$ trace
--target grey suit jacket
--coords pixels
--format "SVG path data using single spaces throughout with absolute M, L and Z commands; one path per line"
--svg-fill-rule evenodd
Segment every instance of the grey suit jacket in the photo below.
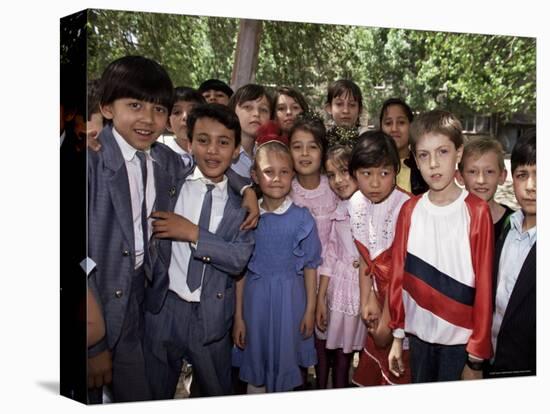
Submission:
M 199 229 L 199 238 L 194 257 L 203 261 L 206 266 L 201 292 L 201 304 L 200 309 L 204 332 L 202 342 L 206 344 L 220 339 L 231 329 L 235 305 L 235 288 L 234 277 L 240 274 L 246 266 L 251 255 L 254 245 L 253 231 L 241 231 L 239 228 L 247 212 L 240 206 L 242 198 L 234 192 L 228 189 L 228 198 L 222 219 L 215 234 L 203 229 Z M 171 259 L 171 240 L 160 240 L 159 245 L 159 253 L 153 269 L 153 284 L 146 290 L 145 301 L 145 309 L 153 313 L 158 313 L 164 304 L 169 284 L 169 278 L 168 271 Z M 173 211 L 176 200 L 172 200 L 171 211 Z M 181 189 L 181 185 L 178 189 L 178 196 Z
M 95 262 L 96 266 L 89 276 L 89 285 L 99 302 L 105 319 L 107 346 L 112 349 L 120 336 L 122 323 L 124 319 L 130 293 L 135 261 L 135 249 L 130 192 L 127 171 L 123 157 L 113 135 L 111 126 L 105 126 L 98 138 L 102 146 L 99 152 L 88 151 L 88 249 L 87 256 Z M 156 195 L 156 210 L 168 210 L 175 202 L 177 190 L 190 170 L 184 167 L 180 157 L 168 147 L 160 143 L 155 143 L 150 150 L 153 159 Z

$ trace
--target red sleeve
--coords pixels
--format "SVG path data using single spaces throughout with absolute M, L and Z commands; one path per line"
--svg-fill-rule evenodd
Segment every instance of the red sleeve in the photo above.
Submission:
M 410 227 L 412 211 L 420 197 L 413 197 L 404 203 L 398 217 L 392 249 L 392 262 L 390 272 L 391 276 L 388 293 L 389 302 L 390 320 L 389 325 L 391 329 L 404 329 L 405 316 L 402 298 L 402 290 L 405 260 L 407 251 L 408 235 Z
M 494 238 L 493 234 L 494 228 L 488 204 L 475 196 L 469 195 L 465 201 L 468 207 L 470 215 L 470 239 L 473 267 L 475 275 L 475 295 L 473 307 L 473 331 L 466 348 L 468 353 L 480 358 L 489 359 L 492 355 L 491 333 L 493 312 L 492 305 L 492 281 L 494 246 Z

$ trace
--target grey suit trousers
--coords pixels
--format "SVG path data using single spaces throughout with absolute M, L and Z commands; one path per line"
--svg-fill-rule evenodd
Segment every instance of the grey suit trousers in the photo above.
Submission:
M 231 348 L 232 344 L 229 330 L 220 340 L 205 345 L 202 340 L 204 336 L 199 303 L 188 302 L 179 298 L 173 291 L 168 291 L 164 305 L 158 314 L 145 312 L 145 340 L 144 344 L 146 367 L 146 372 L 154 399 L 173 399 L 181 370 L 183 358 L 193 366 L 193 381 L 198 381 L 200 396 L 218 396 L 231 394 L 232 389 L 231 380 Z

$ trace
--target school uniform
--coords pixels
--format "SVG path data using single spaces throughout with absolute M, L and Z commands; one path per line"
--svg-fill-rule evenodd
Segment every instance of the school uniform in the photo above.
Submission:
M 113 370 L 112 393 L 115 402 L 145 400 L 151 397 L 145 373 L 142 344 L 143 334 L 143 302 L 145 283 L 149 283 L 153 272 L 146 272 L 147 266 L 151 267 L 153 260 L 149 257 L 151 225 L 149 220 L 148 234 L 143 235 L 142 208 L 144 197 L 148 216 L 153 209 L 168 210 L 171 198 L 175 198 L 177 184 L 189 171 L 184 169 L 178 155 L 161 143 L 155 143 L 145 155 L 147 175 L 146 185 L 144 189 L 141 164 L 136 152 L 111 125 L 104 127 L 98 138 L 101 148 L 98 152 L 88 152 L 88 284 L 101 307 L 106 329 L 105 339 L 88 350 L 88 358 L 108 348 L 112 352 Z
M 493 315 L 492 334 L 492 342 L 495 355 L 486 371 L 486 377 L 501 377 L 531 375 L 536 375 L 536 226 L 526 231 L 521 231 L 524 218 L 523 212 L 519 210 L 510 216 L 509 224 L 504 228 L 502 236 L 497 240 L 495 256 L 495 269 L 493 283 L 493 298 L 495 311 Z
M 228 191 L 226 178 L 220 183 L 213 183 L 204 177 L 197 166 L 193 172 L 178 189 L 177 201 L 173 211 L 198 225 L 207 193 L 207 185 L 213 185 L 211 192 L 211 211 L 209 223 L 203 227 L 199 226 L 199 237 L 197 243 L 163 240 L 159 242 L 158 256 L 153 271 L 153 282 L 146 292 L 145 343 L 147 373 L 151 386 L 153 399 L 164 399 L 173 398 L 184 358 L 193 366 L 194 381 L 198 382 L 201 396 L 226 395 L 231 393 L 231 332 L 235 303 L 235 276 L 240 274 L 245 267 L 253 250 L 254 240 L 252 232 L 238 230 L 247 212 L 240 207 L 241 197 L 232 191 Z M 198 289 L 189 288 L 189 263 L 192 259 L 200 262 L 201 283 Z

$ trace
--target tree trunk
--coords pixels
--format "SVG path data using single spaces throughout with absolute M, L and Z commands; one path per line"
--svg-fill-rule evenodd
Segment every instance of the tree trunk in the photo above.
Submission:
M 231 81 L 231 87 L 235 90 L 248 83 L 254 82 L 258 58 L 260 39 L 262 24 L 261 20 L 241 19 L 240 24 L 234 63 Z

